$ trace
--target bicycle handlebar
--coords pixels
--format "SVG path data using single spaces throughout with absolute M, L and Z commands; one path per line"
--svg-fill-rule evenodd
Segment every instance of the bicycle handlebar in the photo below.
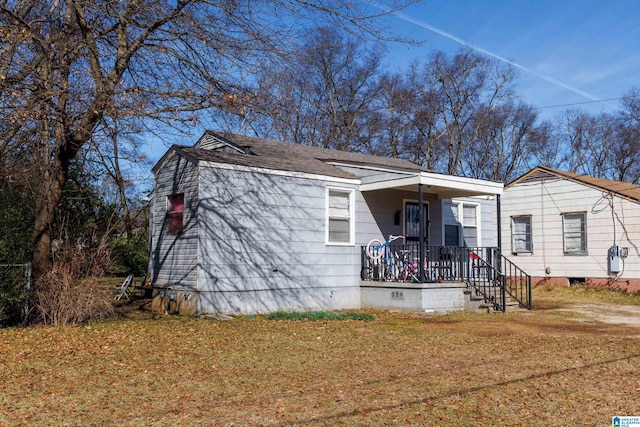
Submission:
M 388 242 L 391 242 L 400 238 L 404 239 L 405 237 L 406 236 L 398 235 L 391 235 L 390 233 L 388 240 Z

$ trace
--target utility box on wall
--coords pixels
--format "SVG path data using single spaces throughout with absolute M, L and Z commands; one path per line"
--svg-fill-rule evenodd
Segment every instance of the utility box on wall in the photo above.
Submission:
M 620 248 L 616 245 L 612 245 L 608 251 L 608 260 L 609 274 L 613 275 L 617 275 L 618 273 L 622 272 L 622 260 L 620 254 Z

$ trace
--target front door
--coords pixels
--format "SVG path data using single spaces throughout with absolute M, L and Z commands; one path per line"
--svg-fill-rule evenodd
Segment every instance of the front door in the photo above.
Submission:
M 419 215 L 418 217 L 419 207 L 418 202 L 412 201 L 405 201 L 404 212 L 404 234 L 407 242 L 419 242 Z M 428 245 L 429 237 L 428 203 L 424 203 L 423 215 L 424 219 L 425 229 L 424 231 L 425 241 Z

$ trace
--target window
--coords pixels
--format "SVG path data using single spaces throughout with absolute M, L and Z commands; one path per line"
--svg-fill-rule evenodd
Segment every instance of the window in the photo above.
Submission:
M 444 229 L 444 242 L 445 246 L 460 246 L 460 237 L 458 215 L 458 205 L 453 203 L 445 202 L 443 205 Z
M 443 204 L 444 230 L 444 242 L 445 246 L 459 246 L 462 244 L 468 247 L 474 247 L 478 246 L 479 239 L 478 224 L 478 205 L 447 202 Z
M 478 206 L 470 204 L 463 204 L 462 207 L 463 215 L 462 220 L 464 245 L 468 247 L 478 247 L 478 224 L 477 216 Z
M 531 220 L 531 216 L 518 216 L 511 218 L 512 240 L 512 253 L 516 254 L 519 253 L 532 253 L 532 241 Z
M 327 206 L 328 217 L 327 224 L 327 243 L 336 244 L 353 244 L 355 235 L 353 223 L 354 215 L 354 190 L 348 190 L 328 189 Z
M 568 255 L 580 255 L 587 254 L 586 218 L 586 213 L 567 213 L 562 214 L 563 220 L 563 233 L 564 253 Z
M 167 196 L 167 232 L 170 234 L 176 234 L 180 233 L 183 229 L 184 198 L 184 193 L 180 193 Z

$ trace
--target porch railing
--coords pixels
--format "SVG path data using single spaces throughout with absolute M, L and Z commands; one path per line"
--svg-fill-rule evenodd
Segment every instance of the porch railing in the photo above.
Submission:
M 424 246 L 423 269 L 424 278 L 420 276 L 419 242 L 407 242 L 403 244 L 390 244 L 379 259 L 370 259 L 366 253 L 366 247 L 362 247 L 361 257 L 362 261 L 361 278 L 365 281 L 395 281 L 421 283 L 428 282 L 455 281 L 464 282 L 498 311 L 505 311 L 507 296 L 517 301 L 523 307 L 531 309 L 531 277 L 502 255 L 498 248 L 486 247 Z

